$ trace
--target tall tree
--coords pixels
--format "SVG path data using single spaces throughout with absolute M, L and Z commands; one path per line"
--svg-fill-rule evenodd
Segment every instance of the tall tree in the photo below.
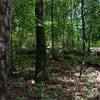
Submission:
M 85 24 L 84 13 L 84 0 L 81 0 L 81 13 L 82 25 L 82 32 L 83 44 L 83 51 L 82 62 L 83 60 L 80 72 L 80 76 L 82 74 L 82 70 L 84 66 L 85 61 L 84 63 L 85 52 L 86 46 L 85 44 L 86 40 L 85 28 Z
M 85 30 L 85 25 L 84 12 L 84 0 L 81 0 L 81 14 L 82 24 L 82 28 L 83 40 L 83 53 L 85 53 L 85 41 L 86 37 Z
M 54 10 L 53 6 L 54 6 L 53 0 L 51 0 L 51 23 L 52 21 L 51 27 L 52 33 L 51 31 L 52 35 L 52 57 L 54 60 L 54 24 L 53 26 L 54 23 L 54 19 L 53 21 L 54 16 L 53 11 L 54 13 L 53 8 Z
M 62 48 L 65 48 L 66 37 L 65 34 L 65 13 L 66 5 L 65 7 L 66 3 L 65 0 L 63 0 L 63 17 L 62 15 L 63 23 L 63 39 L 62 44 Z
M 36 81 L 41 81 L 49 79 L 48 78 L 48 76 L 46 70 L 47 57 L 46 56 L 46 46 L 45 43 L 46 45 L 45 39 L 45 35 L 44 24 L 43 26 L 44 22 L 44 11 L 43 6 L 44 8 L 43 4 L 44 4 L 43 0 L 36 0 L 35 10 L 36 18 L 36 68 L 35 75 Z
M 0 100 L 6 100 L 6 96 L 7 82 L 7 76 L 8 62 L 8 55 L 9 41 L 10 26 L 10 12 L 11 4 L 11 0 L 0 0 Z

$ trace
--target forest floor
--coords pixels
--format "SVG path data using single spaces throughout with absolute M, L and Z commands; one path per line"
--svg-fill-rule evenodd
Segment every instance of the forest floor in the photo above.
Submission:
M 35 83 L 34 79 L 28 79 L 30 80 L 25 79 L 26 75 L 25 77 L 21 76 L 20 76 L 16 78 L 10 78 L 9 82 L 8 83 L 8 99 L 6 100 L 100 100 L 100 97 L 98 96 L 100 93 L 100 69 L 98 69 L 91 67 L 85 66 L 81 78 L 80 77 L 80 65 L 77 65 L 77 67 L 72 67 L 66 60 L 64 61 L 49 61 L 48 63 L 49 67 L 48 67 L 51 79 L 50 80 L 50 81 L 43 82 L 39 83 Z M 68 66 L 69 64 L 69 68 Z

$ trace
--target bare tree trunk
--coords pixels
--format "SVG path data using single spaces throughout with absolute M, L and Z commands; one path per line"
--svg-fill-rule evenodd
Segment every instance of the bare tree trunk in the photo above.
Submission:
M 9 0 L 0 0 L 0 100 L 6 100 L 7 83 L 7 76 L 8 62 L 9 58 L 8 57 L 9 41 L 10 26 L 10 15 L 11 1 Z
M 35 75 L 36 81 L 42 81 L 47 80 L 48 77 L 46 69 L 47 64 L 46 66 L 47 61 L 46 52 L 46 47 L 45 43 L 46 45 L 45 36 L 45 32 L 43 24 L 44 20 L 44 16 L 42 15 L 44 15 L 43 8 L 43 0 L 36 0 L 35 15 L 36 13 L 36 68 Z
M 54 24 L 53 26 L 54 22 L 54 18 L 53 20 L 54 16 L 54 5 L 53 0 L 51 0 L 51 24 L 52 22 L 51 27 L 52 39 L 52 59 L 54 59 L 54 51 L 55 47 L 54 34 Z
M 65 36 L 66 38 L 65 33 L 65 13 L 66 5 L 65 0 L 63 0 L 63 9 L 62 7 L 63 11 L 63 17 L 62 15 L 63 21 L 63 32 L 62 36 L 63 34 L 62 46 L 63 50 L 65 47 L 66 40 Z
M 83 50 L 82 61 L 82 65 L 80 71 L 80 77 L 82 74 L 83 68 L 85 63 L 85 59 L 86 49 L 85 51 L 86 47 L 86 43 L 85 45 L 86 41 L 86 38 L 85 25 L 84 12 L 84 0 L 81 0 L 81 13 L 82 25 L 82 32 L 83 44 Z
M 81 0 L 81 13 L 82 25 L 82 29 L 83 41 L 83 53 L 85 53 L 85 50 L 86 48 L 85 44 L 86 40 L 85 42 L 86 39 L 85 26 L 84 13 L 84 0 Z

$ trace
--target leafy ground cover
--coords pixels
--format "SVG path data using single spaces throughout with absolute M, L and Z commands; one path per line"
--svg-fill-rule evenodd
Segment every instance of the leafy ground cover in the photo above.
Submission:
M 25 77 L 23 77 L 21 76 L 15 79 L 14 78 L 10 79 L 8 85 L 9 83 L 8 90 L 8 100 L 98 100 L 100 99 L 98 95 L 100 94 L 100 70 L 98 70 L 92 67 L 85 66 L 83 73 L 80 79 L 80 66 L 78 65 L 77 67 L 73 67 L 68 62 L 64 61 L 51 61 L 53 62 L 48 62 L 49 68 L 49 73 L 51 73 L 51 77 L 53 77 L 48 81 L 39 83 L 35 83 L 34 79 L 32 79 L 26 80 Z M 68 65 L 69 64 L 69 67 Z M 67 69 L 66 67 L 67 66 Z

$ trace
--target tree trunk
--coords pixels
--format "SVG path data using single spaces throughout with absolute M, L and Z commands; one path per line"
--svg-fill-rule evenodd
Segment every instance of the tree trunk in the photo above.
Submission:
M 62 48 L 65 49 L 66 40 L 65 29 L 65 14 L 66 4 L 64 0 L 63 1 L 63 9 L 62 7 L 63 11 L 63 17 L 62 15 L 63 21 L 63 28 L 62 26 L 63 30 L 63 34 L 61 35 L 63 35 L 62 44 Z
M 84 13 L 84 0 L 81 0 L 81 13 L 82 25 L 82 29 L 83 41 L 83 53 L 85 53 L 86 46 L 85 45 L 86 39 L 85 26 Z
M 54 14 L 53 15 L 54 9 L 53 11 L 54 7 L 53 0 L 51 0 L 51 24 L 52 22 L 51 27 L 52 39 L 52 59 L 54 59 L 54 51 L 55 47 L 54 38 L 54 24 L 53 26 L 54 22 L 53 18 Z
M 88 53 L 90 53 L 90 47 L 91 39 L 90 41 L 91 37 L 90 39 L 91 35 L 91 21 L 90 23 L 90 28 L 88 34 Z
M 6 100 L 6 96 L 7 84 L 7 76 L 8 62 L 9 59 L 8 58 L 9 41 L 10 26 L 10 12 L 11 4 L 11 0 L 0 0 L 0 100 Z
M 85 59 L 86 49 L 85 51 L 86 47 L 86 43 L 85 45 L 86 41 L 86 36 L 85 29 L 85 25 L 84 12 L 84 0 L 81 0 L 81 13 L 82 25 L 82 33 L 83 45 L 83 52 L 82 59 L 82 63 L 80 71 L 80 77 L 82 74 L 83 68 L 85 63 Z
M 46 69 L 46 64 L 47 62 L 46 59 L 47 61 L 46 52 L 45 37 L 45 33 L 43 24 L 44 20 L 44 16 L 42 15 L 44 15 L 43 8 L 43 0 L 36 0 L 35 15 L 36 13 L 36 66 L 35 77 L 36 81 L 43 81 L 48 79 L 48 77 Z

